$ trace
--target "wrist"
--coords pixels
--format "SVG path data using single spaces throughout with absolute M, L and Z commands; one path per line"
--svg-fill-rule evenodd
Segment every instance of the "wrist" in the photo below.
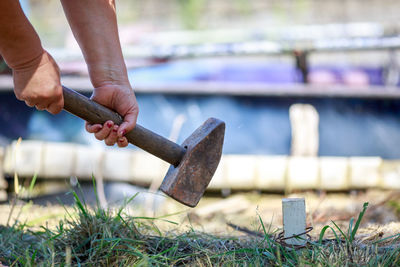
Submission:
M 107 65 L 96 64 L 94 68 L 89 66 L 89 74 L 92 84 L 96 88 L 108 85 L 130 85 L 125 65 L 121 66 L 120 65 L 116 66 L 107 64 Z
M 26 48 L 16 49 L 16 51 L 9 51 L 2 53 L 5 61 L 10 68 L 14 70 L 23 70 L 31 68 L 38 65 L 42 61 L 44 56 L 46 52 L 41 45 L 34 47 L 34 50 L 31 46 L 30 48 Z
M 47 63 L 48 61 L 49 63 L 49 57 L 50 57 L 46 51 L 42 48 L 37 50 L 34 54 L 33 51 L 22 60 L 15 62 L 10 63 L 6 61 L 10 68 L 14 71 L 23 71 L 32 69 Z

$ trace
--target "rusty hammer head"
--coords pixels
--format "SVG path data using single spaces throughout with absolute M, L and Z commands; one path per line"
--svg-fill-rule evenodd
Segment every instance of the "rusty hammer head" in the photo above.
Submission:
M 216 170 L 221 157 L 225 130 L 225 123 L 215 118 L 210 118 L 197 129 L 181 144 L 187 151 L 177 167 L 171 165 L 160 187 L 161 191 L 178 201 L 190 207 L 195 207 L 204 193 Z

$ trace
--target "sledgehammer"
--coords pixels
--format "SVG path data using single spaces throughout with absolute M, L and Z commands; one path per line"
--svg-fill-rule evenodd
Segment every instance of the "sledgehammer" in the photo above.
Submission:
M 137 124 L 134 129 L 125 135 L 128 141 L 132 144 L 171 164 L 169 169 L 160 187 L 162 191 L 174 199 L 181 203 L 191 207 L 195 207 L 203 195 L 217 168 L 221 157 L 225 128 L 224 122 L 214 118 L 209 118 L 197 129 L 180 145 L 173 142 Z M 123 122 L 123 118 L 115 112 L 70 89 L 63 86 L 64 106 L 64 110 L 89 122 L 95 124 L 103 124 L 107 121 L 110 120 L 119 125 Z

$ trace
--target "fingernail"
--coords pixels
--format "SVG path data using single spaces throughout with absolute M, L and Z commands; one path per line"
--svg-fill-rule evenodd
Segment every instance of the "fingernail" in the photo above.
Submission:
M 115 133 L 117 133 L 117 129 L 115 127 L 112 131 Z
M 122 137 L 126 134 L 126 130 L 125 129 L 120 132 L 120 136 Z
M 124 142 L 124 138 L 119 138 L 119 140 L 117 140 L 121 143 Z
M 111 128 L 113 124 L 111 122 L 107 122 L 107 124 L 106 124 L 108 128 Z

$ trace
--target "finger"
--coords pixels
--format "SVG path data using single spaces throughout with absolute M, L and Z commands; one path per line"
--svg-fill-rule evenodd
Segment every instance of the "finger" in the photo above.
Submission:
M 35 105 L 35 104 L 31 102 L 26 100 L 25 103 L 26 105 L 30 107 L 34 107 Z
M 96 139 L 101 140 L 103 140 L 107 138 L 110 133 L 114 124 L 112 121 L 107 121 L 103 126 L 101 130 L 100 130 L 96 133 L 95 134 Z
M 107 138 L 105 140 L 105 144 L 109 146 L 112 146 L 117 142 L 118 138 L 117 131 L 118 133 L 118 126 L 116 125 L 115 124 Z
M 46 110 L 47 108 L 47 106 L 37 104 L 36 106 L 35 104 L 35 108 L 38 110 Z
M 119 147 L 124 147 L 128 146 L 128 141 L 126 137 L 120 137 L 119 139 L 118 137 L 118 141 L 117 143 Z
M 123 137 L 127 132 L 129 132 L 135 127 L 138 114 L 138 110 L 136 109 L 132 111 L 125 114 L 124 118 L 124 122 L 119 126 L 118 135 L 119 137 Z
M 56 102 L 51 103 L 46 109 L 48 112 L 54 115 L 60 113 L 63 108 L 64 104 L 63 98 L 60 99 Z
M 88 132 L 88 127 L 90 127 L 94 125 L 86 121 L 85 122 L 85 128 Z
M 91 124 L 86 122 L 85 124 L 85 128 L 87 132 L 92 133 L 96 133 L 100 131 L 103 127 L 101 124 Z

